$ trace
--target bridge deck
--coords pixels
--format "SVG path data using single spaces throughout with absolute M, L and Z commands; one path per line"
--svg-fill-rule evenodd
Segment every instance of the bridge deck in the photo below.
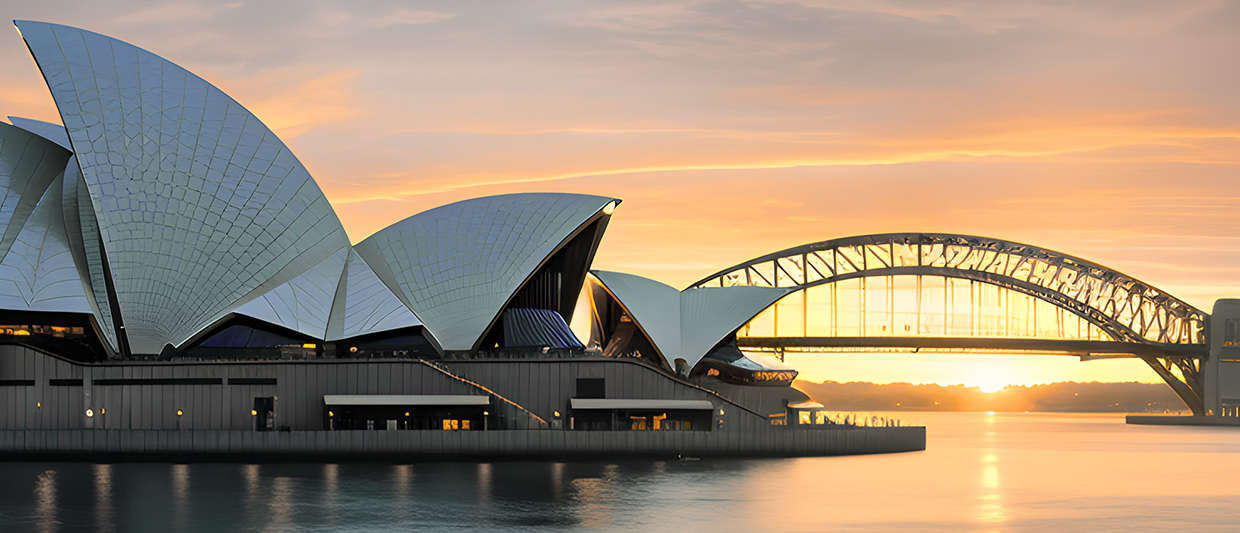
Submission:
M 1018 338 L 938 337 L 892 337 L 738 337 L 738 346 L 743 348 L 780 349 L 790 350 L 805 349 L 820 349 L 826 351 L 872 348 L 880 350 L 887 349 L 901 349 L 919 351 L 954 351 L 958 350 L 1003 353 L 1032 353 L 1075 356 L 1086 358 L 1144 357 L 1174 357 L 1197 358 L 1206 356 L 1207 348 L 1204 344 L 1192 345 L 1163 345 L 1125 342 L 1078 340 Z

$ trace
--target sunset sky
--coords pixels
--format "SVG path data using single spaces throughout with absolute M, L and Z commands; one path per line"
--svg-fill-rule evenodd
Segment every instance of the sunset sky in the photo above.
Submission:
M 1240 27 L 1240 4 L 1218 1 L 1138 2 L 809 1 L 801 2 L 325 2 L 3 1 L 4 17 L 64 23 L 110 35 L 160 54 L 205 78 L 248 107 L 289 144 L 324 189 L 354 242 L 416 212 L 466 198 L 510 192 L 557 191 L 622 197 L 594 267 L 629 272 L 683 287 L 719 269 L 785 247 L 843 236 L 898 231 L 932 231 L 983 235 L 1039 245 L 1089 259 L 1151 283 L 1208 312 L 1217 298 L 1240 297 Z M 1158 382 L 1158 377 L 1137 360 L 1082 363 L 1060 356 L 847 355 L 792 357 L 804 379 L 994 384 L 1084 380 Z M 15 29 L 0 41 L 0 113 L 59 122 L 54 103 Z

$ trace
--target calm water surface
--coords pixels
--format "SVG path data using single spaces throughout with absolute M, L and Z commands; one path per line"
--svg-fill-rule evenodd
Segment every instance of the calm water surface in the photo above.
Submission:
M 550 531 L 573 530 L 712 531 L 839 531 L 862 530 L 981 531 L 1235 531 L 1240 530 L 1240 429 L 1127 426 L 1119 416 L 961 413 L 887 414 L 929 427 L 926 452 L 876 456 L 757 460 L 465 463 L 301 465 L 0 463 L 0 531 Z

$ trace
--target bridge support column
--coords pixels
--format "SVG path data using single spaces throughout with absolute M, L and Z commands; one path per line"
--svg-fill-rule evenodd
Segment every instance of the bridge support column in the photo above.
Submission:
M 1210 320 L 1208 332 L 1209 355 L 1202 364 L 1202 379 L 1205 415 L 1232 418 L 1240 417 L 1240 299 L 1220 299 L 1215 303 Z

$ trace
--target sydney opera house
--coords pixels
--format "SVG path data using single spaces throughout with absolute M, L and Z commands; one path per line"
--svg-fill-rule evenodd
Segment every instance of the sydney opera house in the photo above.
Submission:
M 592 259 L 620 199 L 576 194 L 515 194 L 471 199 L 415 214 L 353 244 L 328 200 L 292 151 L 254 115 L 210 83 L 158 55 L 110 37 L 59 24 L 15 22 L 60 110 L 60 124 L 12 117 L 0 129 L 0 449 L 12 455 L 338 456 L 347 454 L 452 456 L 661 455 L 811 455 L 923 450 L 924 428 L 860 428 L 831 423 L 805 395 L 789 386 L 797 372 L 772 359 L 745 354 L 736 348 L 736 330 L 787 293 L 785 289 L 754 287 L 677 289 L 635 275 L 591 270 Z

